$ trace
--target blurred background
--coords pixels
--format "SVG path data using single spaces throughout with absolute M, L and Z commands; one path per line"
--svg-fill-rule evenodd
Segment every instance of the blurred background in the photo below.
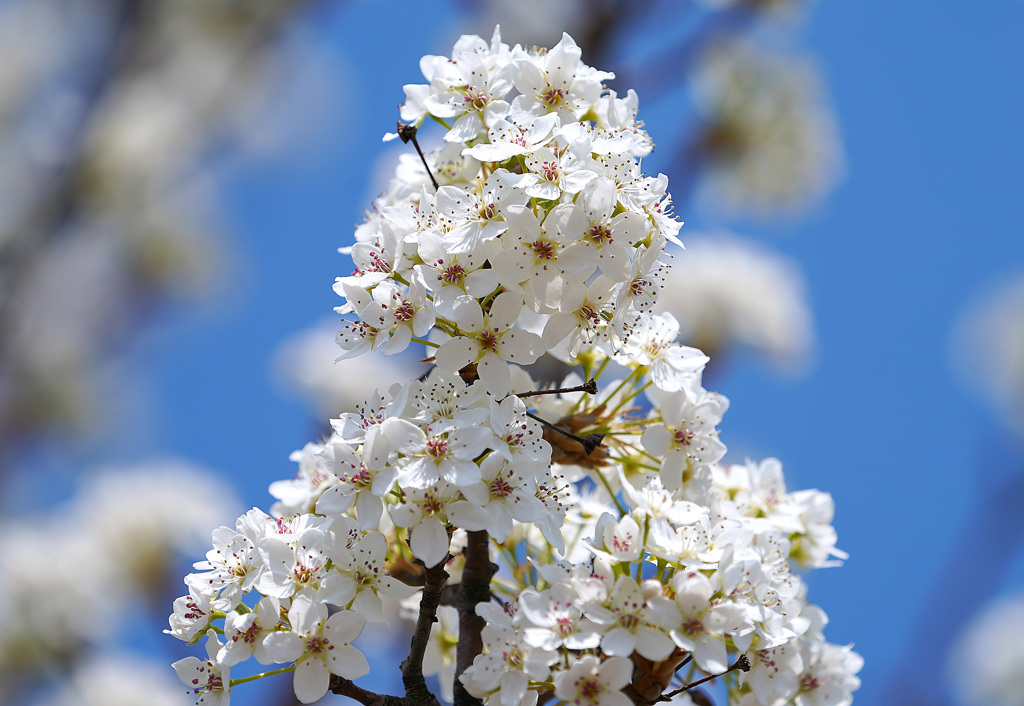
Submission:
M 374 384 L 410 377 L 416 361 L 358 359 L 335 367 L 333 279 L 352 268 L 339 253 L 405 148 L 379 139 L 394 126 L 404 84 L 422 82 L 417 63 L 423 54 L 448 54 L 460 33 L 489 35 L 499 22 L 505 42 L 550 47 L 567 30 L 583 48 L 583 62 L 618 74 L 611 88 L 638 90 L 641 116 L 657 146 L 643 168 L 668 174 L 687 252 L 677 253 L 665 304 L 683 323 L 687 341 L 713 355 L 705 384 L 733 401 L 721 427 L 730 459 L 780 457 L 791 489 L 816 487 L 833 493 L 845 566 L 810 575 L 810 595 L 832 618 L 826 636 L 864 655 L 860 704 L 1024 704 L 1024 390 L 1024 53 L 1022 0 L 952 0 L 927 6 L 800 0 L 440 0 L 432 4 L 367 0 L 5 0 L 0 3 L 0 637 L 0 702 L 14 704 L 188 704 L 169 664 L 191 651 L 161 632 L 188 567 L 208 549 L 209 531 L 250 506 L 269 507 L 268 484 L 296 472 L 288 457 Z M 239 686 L 235 703 L 289 703 L 290 679 L 278 678 L 269 688 Z M 398 667 L 383 659 L 374 677 Z

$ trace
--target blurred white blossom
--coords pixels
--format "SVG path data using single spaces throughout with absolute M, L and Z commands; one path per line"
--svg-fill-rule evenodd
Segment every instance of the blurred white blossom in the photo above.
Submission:
M 1007 427 L 1020 434 L 1024 434 L 1024 276 L 1007 283 L 976 301 L 964 311 L 955 327 L 952 346 L 954 364 L 957 370 L 970 386 L 980 392 L 996 408 Z
M 288 27 L 302 0 L 239 3 L 234 0 L 127 2 L 100 0 L 13 0 L 0 10 L 0 331 L 0 452 L 32 438 L 69 440 L 104 421 L 114 360 L 162 305 L 198 302 L 228 275 L 223 224 L 217 216 L 215 186 L 230 159 L 288 145 L 316 134 L 309 119 L 299 121 L 303 129 L 280 130 L 281 104 L 306 106 L 286 113 L 290 119 L 323 106 L 330 69 L 312 42 L 295 40 Z
M 726 210 L 769 216 L 799 212 L 814 204 L 830 191 L 842 172 L 842 156 L 835 119 L 812 60 L 774 53 L 749 43 L 734 40 L 720 42 L 708 51 L 696 77 L 694 88 L 695 99 L 704 124 L 696 155 L 708 172 L 704 186 L 705 196 Z
M 93 656 L 75 668 L 66 687 L 51 699 L 44 702 L 44 706 L 138 706 L 143 703 L 149 706 L 190 706 L 193 702 L 186 694 L 179 681 L 170 674 L 163 663 L 152 663 L 133 655 L 104 652 Z
M 967 629 L 952 652 L 949 668 L 961 703 L 973 706 L 1024 706 L 1024 671 L 1020 668 L 1024 655 L 1024 642 L 1020 639 L 1024 631 L 1024 596 L 1017 595 L 1000 600 L 987 607 Z
M 429 369 L 429 365 L 416 362 L 416 356 L 407 354 L 388 357 L 375 352 L 356 358 L 338 360 L 337 323 L 332 319 L 297 333 L 282 343 L 275 357 L 275 374 L 283 385 L 306 402 L 317 417 L 335 415 L 371 398 L 377 390 L 384 392 L 392 383 L 418 377 Z
M 0 527 L 0 640 L 0 684 L 13 684 L 60 658 L 70 658 L 84 648 L 119 638 L 127 602 L 145 597 L 160 598 L 179 556 L 204 544 L 220 516 L 238 507 L 229 488 L 208 472 L 178 460 L 165 460 L 128 467 L 102 469 L 84 476 L 83 484 L 71 500 L 44 514 L 6 518 Z
M 684 340 L 709 353 L 720 352 L 739 346 L 747 347 L 787 370 L 799 370 L 807 361 L 815 339 L 804 278 L 796 262 L 747 239 L 726 233 L 702 234 L 689 234 L 685 253 L 673 260 L 672 275 L 667 278 L 655 311 L 670 311 L 679 321 Z

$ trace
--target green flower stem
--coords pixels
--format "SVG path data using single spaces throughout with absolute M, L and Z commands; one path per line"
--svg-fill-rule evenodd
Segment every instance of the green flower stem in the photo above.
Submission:
M 246 677 L 230 680 L 230 686 L 233 687 L 243 683 L 249 682 L 266 677 L 296 670 L 295 664 L 290 666 L 281 668 Z
M 411 341 L 422 344 L 429 347 L 435 348 L 439 348 L 441 344 L 434 343 L 421 338 L 416 337 L 412 337 Z

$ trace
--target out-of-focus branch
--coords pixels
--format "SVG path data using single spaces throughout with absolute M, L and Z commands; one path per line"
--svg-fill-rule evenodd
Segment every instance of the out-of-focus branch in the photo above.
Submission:
M 0 465 L 15 438 L 39 431 L 47 422 L 32 410 L 25 411 L 22 399 L 39 399 L 24 387 L 29 379 L 57 379 L 57 371 L 26 372 L 26 358 L 21 353 L 21 313 L 34 282 L 58 240 L 111 209 L 103 201 L 109 193 L 132 205 L 132 198 L 124 195 L 126 185 L 131 193 L 141 185 L 129 177 L 127 183 L 102 184 L 105 194 L 98 194 L 94 134 L 122 94 L 147 80 L 181 49 L 167 39 L 165 9 L 174 3 L 150 3 L 137 0 L 119 0 L 104 7 L 107 26 L 101 40 L 75 71 L 77 107 L 75 122 L 60 134 L 60 160 L 39 170 L 32 198 L 24 213 L 0 238 L 0 331 L 5 332 L 0 338 Z M 213 11 L 199 23 L 231 23 L 231 33 L 215 84 L 182 96 L 176 105 L 200 139 L 252 83 L 243 78 L 260 70 L 262 53 L 280 31 L 286 19 L 299 8 L 313 4 L 313 0 L 280 0 L 225 18 Z M 135 320 L 151 311 L 157 293 L 146 290 L 145 282 L 130 279 L 127 293 L 118 296 L 124 304 L 101 325 L 90 342 L 102 356 L 115 351 L 123 344 Z M 224 152 L 225 140 L 198 140 L 189 162 L 166 182 L 154 185 L 159 189 L 190 181 L 196 170 L 208 167 L 209 161 Z M 122 217 L 122 204 L 115 204 L 114 219 Z M 116 322 L 118 316 L 128 316 L 128 322 Z M 152 186 L 144 178 L 141 187 Z

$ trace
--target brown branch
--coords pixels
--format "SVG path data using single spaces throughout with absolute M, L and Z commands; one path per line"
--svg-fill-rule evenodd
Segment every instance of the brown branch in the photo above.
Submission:
M 636 704 L 651 704 L 655 703 L 671 682 L 679 666 L 690 659 L 690 653 L 678 647 L 664 660 L 656 662 L 647 659 L 636 653 L 631 657 L 634 665 L 631 683 L 623 689 L 623 693 Z
M 332 674 L 329 689 L 332 693 L 348 697 L 366 706 L 407 706 L 406 698 L 389 695 L 383 695 L 368 691 L 356 685 L 350 680 Z
M 416 627 L 412 637 L 409 655 L 401 666 L 402 678 L 406 693 L 403 697 L 379 694 L 363 689 L 347 679 L 331 675 L 330 692 L 354 699 L 365 706 L 440 706 L 439 702 L 426 685 L 422 670 L 422 664 L 433 623 L 437 622 L 436 612 L 441 600 L 448 574 L 444 568 L 451 555 L 447 555 L 437 566 L 423 570 L 424 581 Z M 418 559 L 417 565 L 423 566 Z
M 425 581 L 420 603 L 419 616 L 412 638 L 409 656 L 401 665 L 402 679 L 406 692 L 406 703 L 412 706 L 440 706 L 438 700 L 430 691 L 426 684 L 422 670 L 423 659 L 433 623 L 437 622 L 436 613 L 448 574 L 444 568 L 450 556 L 447 556 L 435 566 L 425 569 L 424 576 Z
M 456 668 L 454 682 L 454 706 L 479 706 L 482 702 L 468 693 L 458 677 L 471 666 L 474 660 L 483 651 L 482 630 L 486 621 L 476 613 L 476 604 L 489 602 L 491 598 L 491 580 L 498 567 L 490 562 L 488 533 L 482 530 L 468 532 L 467 546 L 464 551 L 465 561 L 461 585 L 457 598 L 457 606 L 459 614 L 459 639 L 456 650 Z

